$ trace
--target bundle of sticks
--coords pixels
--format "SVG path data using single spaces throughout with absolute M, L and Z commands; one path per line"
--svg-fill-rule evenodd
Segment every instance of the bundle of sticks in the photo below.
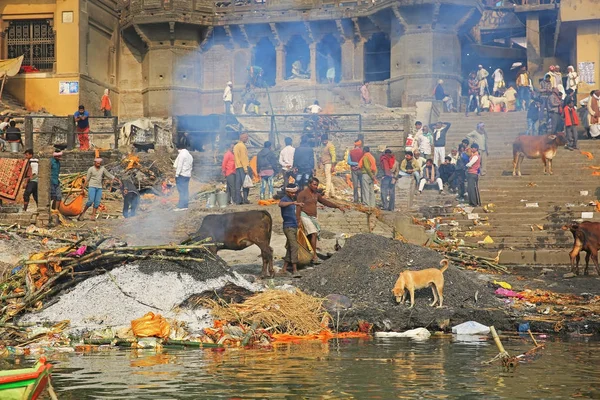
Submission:
M 127 261 L 140 260 L 187 261 L 202 262 L 207 258 L 215 259 L 208 249 L 210 239 L 188 244 L 174 245 L 150 246 L 114 247 L 102 249 L 98 247 L 107 239 L 103 238 L 95 243 L 83 245 L 83 239 L 55 251 L 43 253 L 46 258 L 40 258 L 40 254 L 34 255 L 28 260 L 20 262 L 8 276 L 4 277 L 0 283 L 0 323 L 5 323 L 24 312 L 28 310 L 41 308 L 44 301 L 92 276 L 103 274 Z
M 500 250 L 495 258 L 484 257 L 475 255 L 461 250 L 456 249 L 454 250 L 450 250 L 442 251 L 445 257 L 454 262 L 466 266 L 495 270 L 495 271 L 509 274 L 508 269 L 506 266 L 499 264 L 499 257 L 502 251 Z

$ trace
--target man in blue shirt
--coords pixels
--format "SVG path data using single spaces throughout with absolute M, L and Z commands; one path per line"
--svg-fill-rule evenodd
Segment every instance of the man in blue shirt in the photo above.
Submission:
M 83 105 L 80 105 L 77 112 L 74 113 L 74 118 L 76 125 L 76 129 L 80 146 L 80 150 L 85 151 L 89 150 L 90 147 L 89 142 L 89 137 L 88 135 L 90 130 L 89 125 L 89 113 L 85 109 Z
M 288 184 L 285 189 L 286 195 L 280 200 L 279 204 L 283 221 L 283 231 L 286 238 L 286 254 L 284 258 L 284 264 L 281 273 L 285 274 L 290 264 L 292 265 L 292 273 L 294 277 L 300 277 L 300 276 L 297 270 L 298 256 L 298 250 L 299 246 L 297 241 L 298 229 L 298 223 L 296 215 L 296 206 L 302 207 L 304 204 L 296 202 L 296 195 L 299 187 L 295 184 Z
M 60 183 L 59 178 L 61 163 L 60 162 L 63 153 L 59 151 L 55 151 L 51 160 L 50 193 L 50 197 L 52 204 L 52 217 L 50 223 L 52 225 L 58 224 L 58 211 L 60 204 L 62 200 L 62 195 Z

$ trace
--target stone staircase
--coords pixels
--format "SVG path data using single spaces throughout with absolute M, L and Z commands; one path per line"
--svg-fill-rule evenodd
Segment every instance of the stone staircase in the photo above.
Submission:
M 523 160 L 522 177 L 512 177 L 512 145 L 514 138 L 526 129 L 526 113 L 516 112 L 512 113 L 486 113 L 478 117 L 473 114 L 466 118 L 463 114 L 442 114 L 441 120 L 453 123 L 448 135 L 447 152 L 454 147 L 481 121 L 485 123 L 489 138 L 490 152 L 486 176 L 480 177 L 480 194 L 484 205 L 493 203 L 493 212 L 486 213 L 481 206 L 471 212 L 477 214 L 482 225 L 478 225 L 464 213 L 456 212 L 458 204 L 454 196 L 449 194 L 441 195 L 431 189 L 412 199 L 411 210 L 423 216 L 442 218 L 441 231 L 448 235 L 453 233 L 467 244 L 477 246 L 480 253 L 495 256 L 498 250 L 503 250 L 501 262 L 507 263 L 560 264 L 568 262 L 568 252 L 573 242 L 571 232 L 560 229 L 564 224 L 583 217 L 582 213 L 594 213 L 587 220 L 600 220 L 593 204 L 600 194 L 596 178 L 589 167 L 600 163 L 589 159 L 578 152 L 560 148 L 553 162 L 554 175 L 544 175 L 541 160 Z M 600 157 L 600 141 L 580 140 L 579 145 L 581 149 Z M 464 237 L 467 231 L 482 231 L 483 235 L 476 237 Z M 487 234 L 494 240 L 493 244 L 479 244 Z
M 372 107 L 359 109 L 347 108 L 336 110 L 336 113 L 345 114 L 362 114 L 362 133 L 365 138 L 365 144 L 374 149 L 381 147 L 390 147 L 397 151 L 403 149 L 406 122 L 410 111 L 397 112 L 379 108 Z M 342 116 L 337 118 L 338 125 L 344 132 L 331 134 L 332 139 L 341 156 L 346 148 L 352 148 L 353 144 L 359 133 L 358 121 L 357 117 L 346 117 Z M 267 140 L 270 127 L 270 117 L 241 117 L 239 120 L 252 137 L 261 142 Z M 296 146 L 299 142 L 304 125 L 304 117 L 291 117 L 287 118 L 279 117 L 276 121 L 278 131 L 285 132 L 280 134 L 280 142 L 283 143 L 283 138 L 289 136 L 293 138 Z

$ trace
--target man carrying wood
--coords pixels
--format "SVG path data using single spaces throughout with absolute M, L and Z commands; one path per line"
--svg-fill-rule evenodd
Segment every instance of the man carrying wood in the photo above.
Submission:
M 317 219 L 317 203 L 320 203 L 328 207 L 338 209 L 343 212 L 345 211 L 338 205 L 325 198 L 318 190 L 319 180 L 313 176 L 309 182 L 308 187 L 298 194 L 297 202 L 301 204 L 296 206 L 296 217 L 300 228 L 304 230 L 310 240 L 313 252 L 312 264 L 320 264 L 317 254 L 317 240 L 321 230 L 320 224 Z
M 96 158 L 94 161 L 94 165 L 88 169 L 87 175 L 85 181 L 88 185 L 88 200 L 82 212 L 76 220 L 81 221 L 88 208 L 93 205 L 93 209 L 91 219 L 94 220 L 96 216 L 97 210 L 99 208 L 102 196 L 102 182 L 105 177 L 111 180 L 111 185 L 116 179 L 120 184 L 120 180 L 110 173 L 106 169 L 102 164 L 102 158 Z

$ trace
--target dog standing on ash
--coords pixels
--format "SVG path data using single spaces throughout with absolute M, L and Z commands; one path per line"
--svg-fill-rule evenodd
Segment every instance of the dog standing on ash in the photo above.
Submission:
M 401 272 L 392 292 L 398 303 L 404 303 L 406 296 L 406 289 L 409 293 L 411 302 L 410 308 L 414 307 L 414 291 L 431 286 L 435 301 L 429 305 L 433 307 L 439 301 L 438 309 L 443 306 L 443 295 L 444 279 L 443 272 L 448 268 L 449 262 L 446 258 L 439 262 L 442 269 L 431 268 L 418 271 L 405 271 Z

